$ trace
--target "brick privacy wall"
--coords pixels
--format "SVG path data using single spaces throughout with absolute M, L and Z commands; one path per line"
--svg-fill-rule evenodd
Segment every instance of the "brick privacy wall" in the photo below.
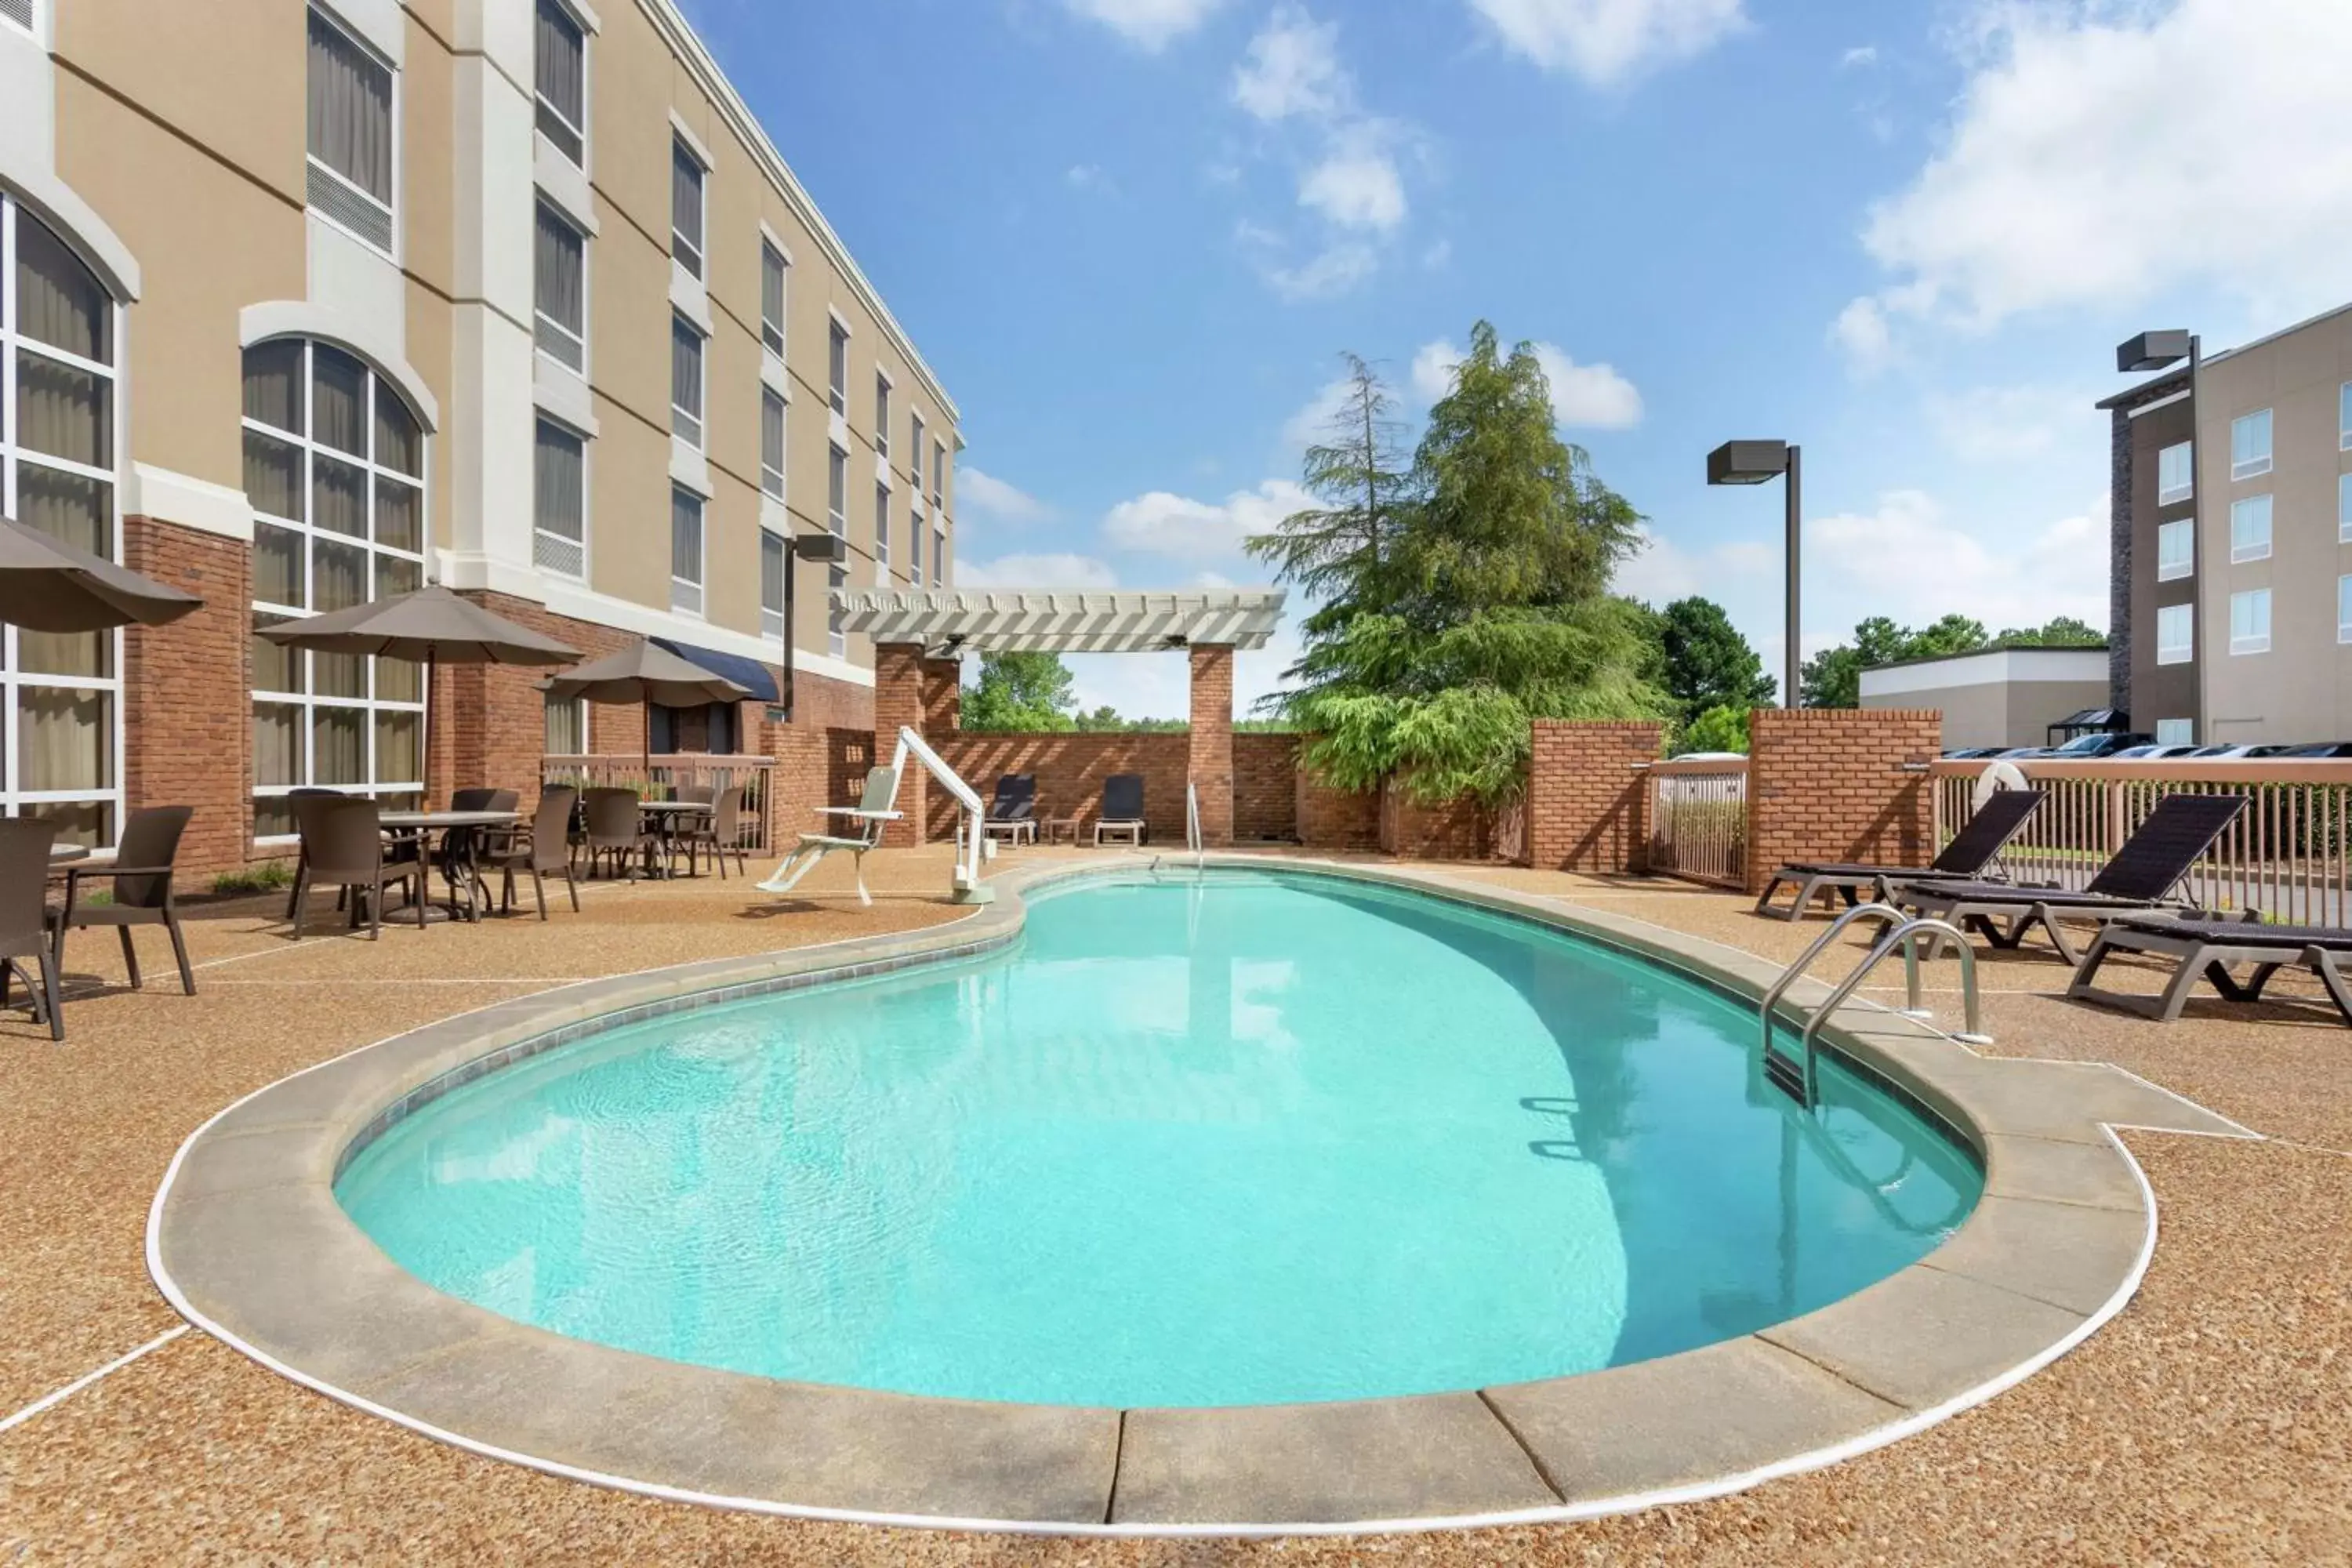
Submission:
M 1345 791 L 1324 781 L 1303 759 L 1309 738 L 1297 737 L 1299 760 L 1294 777 L 1294 824 L 1300 843 L 1307 848 L 1350 851 L 1378 850 L 1381 843 L 1381 790 Z
M 856 805 L 861 799 L 866 773 L 877 763 L 874 749 L 875 732 L 871 728 L 831 728 L 823 731 L 825 742 L 830 797 L 827 804 L 838 805 Z
M 122 767 L 126 805 L 131 810 L 149 805 L 186 805 L 194 808 L 178 853 L 182 891 L 202 891 L 213 877 L 245 865 L 250 841 L 251 746 L 248 657 L 251 547 L 245 542 L 136 515 L 123 519 L 123 561 L 131 570 L 202 596 L 204 607 L 163 627 L 130 627 L 123 637 L 123 722 L 128 743 Z
M 1133 773 L 1144 776 L 1146 819 L 1154 842 L 1180 847 L 1184 843 L 1184 790 L 1189 763 L 1189 735 L 1173 732 L 959 733 L 929 738 L 935 751 L 987 801 L 992 798 L 998 779 L 1006 773 L 1027 773 L 1035 774 L 1038 818 L 1078 816 L 1080 842 L 1089 842 L 1093 823 L 1099 814 L 1102 781 L 1114 774 Z M 952 832 L 951 811 L 932 828 L 939 837 Z
M 923 731 L 927 738 L 952 732 L 961 727 L 961 659 L 927 658 L 922 660 Z
M 1774 869 L 1795 861 L 1916 864 L 1928 854 L 1932 837 L 1932 786 L 1926 773 L 1903 773 L 1902 764 L 1929 763 L 1941 750 L 1940 711 L 1894 710 L 1759 710 L 1752 716 L 1748 788 L 1747 860 L 1748 891 L 1759 892 Z
M 894 752 L 899 730 L 907 726 L 925 734 L 925 663 L 920 644 L 878 643 L 875 645 L 874 752 L 878 762 L 886 762 Z M 909 847 L 922 841 L 928 830 L 929 774 L 921 767 L 908 767 L 901 775 L 897 808 L 903 816 L 885 827 L 884 844 L 894 847 Z M 941 738 L 925 735 L 935 742 Z
M 1187 736 L 1187 777 L 1195 789 L 1202 843 L 1206 847 L 1227 847 L 1234 842 L 1235 825 L 1234 781 L 1235 764 L 1232 722 L 1233 704 L 1234 647 L 1226 645 L 1200 645 L 1190 647 L 1190 727 Z
M 1391 774 L 1379 792 L 1379 847 L 1385 853 L 1407 858 L 1451 860 L 1477 860 L 1488 858 L 1492 829 L 1491 816 L 1471 795 L 1435 805 L 1423 804 L 1412 796 L 1405 775 Z
M 1646 871 L 1648 780 L 1634 765 L 1657 759 L 1663 743 L 1662 726 L 1649 722 L 1584 722 L 1539 720 L 1532 726 L 1530 767 L 1525 805 L 1525 863 L 1539 868 L 1609 874 Z
M 771 777 L 769 844 L 779 858 L 793 845 L 798 833 L 831 830 L 828 821 L 819 812 L 831 802 L 830 732 L 812 726 L 763 720 L 755 734 L 760 749 L 776 760 Z
M 1234 779 L 1234 837 L 1238 841 L 1296 840 L 1298 837 L 1297 770 L 1299 744 L 1297 735 L 1268 732 L 1235 732 L 1232 738 Z

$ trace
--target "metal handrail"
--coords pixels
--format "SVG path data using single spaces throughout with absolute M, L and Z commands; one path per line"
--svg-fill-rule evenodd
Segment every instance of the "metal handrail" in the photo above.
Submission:
M 1920 932 L 1930 932 L 1953 939 L 1961 957 L 1965 1029 L 1952 1037 L 1970 1045 L 1990 1045 L 1990 1037 L 1982 1032 L 1973 951 L 1963 933 L 1947 921 L 1925 917 L 1909 919 L 1890 931 L 1811 1013 L 1800 1034 L 1801 1063 L 1806 1104 L 1812 1104 L 1814 1093 L 1816 1036 L 1824 1020 L 1844 1003 L 1873 969 L 1900 943 L 1905 944 L 1915 973 L 1913 994 L 1916 1001 L 1916 942 Z
M 1858 904 L 1838 915 L 1829 927 L 1787 968 L 1763 995 L 1759 1010 L 1760 1041 L 1766 1056 L 1770 1055 L 1773 1012 L 1789 987 L 1847 926 L 1861 919 L 1874 919 L 1899 927 L 1906 919 L 1901 910 L 1889 904 L 1874 901 Z M 1916 956 L 1907 968 L 1909 1009 L 1916 1010 L 1921 1004 Z
M 1197 871 L 1204 869 L 1204 850 L 1199 818 L 1197 789 L 1193 783 L 1188 779 L 1186 795 L 1187 833 L 1187 847 L 1193 856 Z

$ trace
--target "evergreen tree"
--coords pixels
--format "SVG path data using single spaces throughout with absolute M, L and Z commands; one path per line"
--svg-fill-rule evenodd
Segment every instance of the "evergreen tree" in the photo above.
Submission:
M 999 652 L 983 655 L 976 685 L 961 693 L 961 727 L 965 731 L 987 732 L 1066 731 L 1076 727 L 1070 711 L 1075 706 L 1072 675 L 1058 655 L 1051 652 Z
M 1753 708 L 1773 704 L 1778 683 L 1763 672 L 1761 659 L 1718 604 L 1693 595 L 1669 604 L 1656 618 L 1664 667 L 1660 682 L 1678 705 L 1680 716 L 1687 722 L 1715 708 L 1728 707 L 1743 716 Z
M 1253 537 L 1244 546 L 1252 556 L 1273 566 L 1276 580 L 1296 586 L 1328 607 L 1349 605 L 1381 562 L 1384 541 L 1396 533 L 1401 513 L 1411 505 L 1412 475 L 1407 468 L 1395 397 L 1368 361 L 1346 353 L 1347 377 L 1323 442 L 1308 447 L 1303 458 L 1302 486 L 1325 504 L 1288 515 L 1272 534 Z

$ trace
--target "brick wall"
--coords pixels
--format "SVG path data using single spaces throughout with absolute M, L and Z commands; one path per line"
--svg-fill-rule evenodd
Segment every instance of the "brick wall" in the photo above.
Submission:
M 1234 773 L 1235 763 L 1232 723 L 1233 703 L 1234 647 L 1223 645 L 1200 645 L 1190 647 L 1190 728 L 1187 736 L 1187 777 L 1194 787 L 1202 841 L 1208 847 L 1231 846 L 1235 833 Z
M 1287 733 L 1238 732 L 1232 737 L 1234 773 L 1234 837 L 1238 841 L 1295 840 L 1297 837 L 1297 736 Z
M 1295 772 L 1294 823 L 1300 843 L 1308 848 L 1344 851 L 1371 851 L 1381 846 L 1381 791 L 1345 791 L 1327 783 L 1302 762 Z M 1302 759 L 1307 738 L 1297 738 Z
M 925 663 L 920 644 L 878 643 L 875 646 L 874 751 L 878 763 L 886 763 L 894 752 L 899 729 L 906 726 L 925 732 Z M 913 846 L 927 837 L 929 774 L 921 767 L 908 767 L 901 775 L 897 808 L 904 815 L 886 826 L 884 843 L 896 847 Z
M 1759 710 L 1752 716 L 1748 791 L 1747 866 L 1749 892 L 1757 892 L 1776 868 L 1797 860 L 1916 864 L 1928 854 L 1933 833 L 1931 785 L 1926 773 L 1904 773 L 1904 764 L 1929 763 L 1941 748 L 1941 714 L 1935 710 Z
M 1581 722 L 1540 720 L 1533 725 L 1531 759 L 1525 812 L 1526 863 L 1540 868 L 1602 873 L 1641 872 L 1646 869 L 1647 827 L 1643 814 L 1648 794 L 1646 778 L 1633 764 L 1656 760 L 1662 746 L 1662 727 L 1650 722 Z
M 1081 842 L 1087 841 L 1099 808 L 1102 782 L 1113 774 L 1133 773 L 1145 777 L 1145 816 L 1154 842 L 1181 847 L 1185 840 L 1184 793 L 1189 760 L 1189 736 L 1180 732 L 1128 733 L 960 733 L 928 738 L 940 755 L 987 801 L 992 798 L 997 780 L 1005 773 L 1030 773 L 1036 776 L 1038 817 L 1078 816 Z M 952 811 L 933 826 L 934 835 L 944 837 L 952 830 Z
M 1492 816 L 1468 794 L 1433 805 L 1413 798 L 1405 775 L 1391 774 L 1379 793 L 1379 846 L 1385 853 L 1409 858 L 1469 860 L 1487 858 L 1491 841 Z
M 240 868 L 247 858 L 251 784 L 250 701 L 247 668 L 251 551 L 245 542 L 140 516 L 123 519 L 123 561 L 131 570 L 202 596 L 204 606 L 167 626 L 129 628 L 123 637 L 123 721 L 129 742 L 122 763 L 126 806 L 187 805 L 194 808 L 178 856 L 184 891 L 203 891 L 214 876 Z

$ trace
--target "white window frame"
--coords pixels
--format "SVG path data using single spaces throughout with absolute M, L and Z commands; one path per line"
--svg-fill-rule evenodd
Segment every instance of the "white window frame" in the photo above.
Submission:
M 537 196 L 533 232 L 534 351 L 584 379 L 589 374 L 589 352 L 585 332 L 592 316 L 592 302 L 588 236 L 562 207 L 542 194 Z M 536 253 L 539 213 L 544 213 L 573 237 L 579 248 L 581 288 L 581 325 L 576 331 L 541 310 L 537 296 Z M 576 363 L 550 348 L 543 334 L 551 333 L 575 347 Z
M 2266 492 L 2232 500 L 2230 512 L 2231 563 L 2240 563 L 2268 559 L 2272 553 L 2273 512 L 2272 493 Z
M 891 490 L 889 486 L 877 480 L 875 489 L 876 506 L 874 558 L 877 563 L 877 584 L 887 587 L 890 559 L 889 528 Z
M 763 234 L 761 237 L 761 334 L 763 353 L 781 363 L 786 359 L 789 342 L 788 321 L 790 303 L 792 265 L 790 258 L 779 245 Z M 769 264 L 772 258 L 780 277 L 778 316 L 772 321 L 767 315 L 765 288 Z
M 2183 745 L 2194 743 L 2194 721 L 2187 718 L 2157 720 L 2153 731 L 2156 743 L 2162 745 Z
M 948 451 L 943 441 L 935 436 L 932 439 L 932 463 L 929 496 L 932 506 L 936 509 L 944 506 L 944 476 Z
M 2255 588 L 2232 593 L 2230 596 L 2231 634 L 2230 651 L 2232 657 L 2267 653 L 2272 646 L 2271 619 L 2272 610 L 2270 588 Z M 2247 612 L 2244 618 L 2250 628 L 2258 613 L 2262 629 L 2240 631 L 2242 604 Z
M 0 21 L 25 33 L 37 42 L 41 41 L 39 0 L 24 0 L 26 14 L 21 22 L 5 11 L 0 11 Z
M 931 585 L 935 587 L 948 586 L 945 561 L 947 552 L 949 531 L 945 520 L 941 518 L 934 520 L 932 536 Z
M 2160 582 L 2177 580 L 2193 575 L 2195 563 L 2194 520 L 2185 518 L 2159 523 L 2157 530 L 2157 580 Z M 2172 547 L 2177 544 L 2186 547 L 2176 555 Z
M 673 374 L 671 394 L 671 432 L 675 439 L 682 440 L 698 451 L 706 450 L 709 338 L 680 311 L 673 310 L 673 352 L 679 333 L 692 337 L 696 345 L 696 408 L 683 408 L 676 400 L 676 381 Z
M 2159 506 L 2173 505 L 2193 499 L 2195 491 L 2194 476 L 2194 440 L 2185 440 L 2162 447 L 2158 454 L 2158 502 Z M 2180 475 L 2177 483 L 2166 484 L 2166 468 L 2175 462 L 2176 454 Z
M 533 499 L 534 567 L 539 570 L 573 580 L 587 581 L 590 570 L 590 516 L 593 494 L 591 472 L 593 443 L 585 435 L 562 422 L 541 412 L 534 419 L 534 480 L 536 473 L 535 452 L 539 426 L 542 426 L 578 444 L 581 449 L 581 485 L 580 538 L 575 542 L 539 526 L 536 489 Z M 541 556 L 538 542 L 543 538 L 554 541 L 559 547 L 577 549 L 581 566 L 573 573 L 548 563 Z
M 670 608 L 675 612 L 699 619 L 705 615 L 705 587 L 709 574 L 707 499 L 689 488 L 672 483 L 671 535 Z M 696 533 L 695 561 L 699 576 L 691 580 L 678 576 L 675 568 L 677 554 L 677 501 L 681 497 L 691 502 Z
M 847 585 L 846 569 L 839 563 L 828 566 L 827 601 L 828 653 L 837 659 L 847 656 L 847 637 L 844 624 L 843 611 L 835 596 L 837 592 Z
M 2274 448 L 2274 425 L 2272 409 L 2265 408 L 2235 417 L 2231 423 L 2231 478 L 2233 481 L 2261 477 L 2273 471 Z M 2258 421 L 2263 439 L 2263 448 L 2259 456 L 2240 457 L 2242 446 L 2251 448 L 2251 437 Z M 2242 444 L 2241 431 L 2246 432 L 2249 439 Z
M 847 453 L 838 446 L 828 443 L 827 510 L 829 530 L 835 537 L 847 541 L 846 515 Z
M 828 367 L 827 399 L 830 411 L 845 418 L 847 406 L 846 390 L 849 370 L 849 329 L 836 317 L 830 319 L 828 333 Z
M 403 225 L 399 197 L 404 175 L 404 133 L 402 73 L 400 67 L 324 5 L 307 5 L 304 48 L 306 115 L 308 98 L 308 18 L 315 16 L 389 73 L 389 129 L 391 157 L 389 202 L 379 198 L 309 151 L 307 123 L 305 142 L 306 169 L 315 169 L 345 188 L 358 199 L 385 211 L 389 245 L 382 245 L 306 201 L 306 213 L 369 249 L 397 262 L 402 258 Z
M 787 492 L 787 467 L 789 459 L 789 403 L 780 392 L 763 383 L 761 386 L 760 442 L 761 490 L 768 497 L 780 502 L 785 500 Z M 768 416 L 772 405 L 778 416 L 780 437 L 774 465 L 771 465 L 767 447 Z
M 121 301 L 109 295 L 107 332 L 114 363 L 100 363 L 16 334 L 17 225 L 24 211 L 5 189 L 0 189 L 0 513 L 17 518 L 19 473 L 24 463 L 90 479 L 105 485 L 110 559 L 121 561 L 122 500 L 119 480 L 126 434 L 126 314 Z M 126 731 L 121 675 L 125 649 L 121 631 L 110 632 L 106 667 L 114 673 L 101 677 L 22 671 L 16 626 L 0 628 L 0 711 L 6 714 L 8 743 L 0 756 L 0 815 L 21 816 L 50 805 L 99 805 L 104 809 L 110 831 L 94 847 L 109 847 L 121 832 Z M 97 375 L 105 386 L 113 468 L 101 468 L 43 453 L 21 451 L 16 443 L 17 369 L 20 352 Z M 40 791 L 21 788 L 20 694 L 26 689 L 100 693 L 106 697 L 109 762 L 104 787 L 88 790 Z M 46 221 L 44 226 L 89 267 L 69 232 Z
M 876 378 L 875 433 L 872 440 L 877 456 L 887 460 L 890 450 L 890 438 L 888 429 L 890 419 L 890 403 L 893 384 L 888 374 L 877 367 Z
M 2352 451 L 2352 380 L 2342 384 L 2339 389 L 2339 451 Z
M 708 258 L 707 238 L 709 226 L 709 168 L 699 152 L 673 128 L 673 187 L 671 205 L 671 258 L 698 281 L 705 279 Z M 676 225 L 676 183 L 680 161 L 694 167 L 698 192 L 697 215 L 700 232 L 691 237 L 682 235 Z M 694 258 L 689 266 L 679 249 L 682 243 Z
M 591 718 L 588 701 L 584 697 L 560 699 L 551 694 L 546 700 L 543 711 L 543 749 L 550 755 L 589 755 L 592 738 L 590 727 Z M 554 737 L 548 731 L 556 712 L 570 710 L 577 723 L 581 745 L 578 752 L 562 752 L 554 744 Z
M 2194 658 L 2194 638 L 2195 607 L 2192 603 L 2159 606 L 2157 615 L 2157 663 L 2160 666 L 2190 663 Z M 2177 628 L 2182 635 L 2177 639 L 2169 638 L 2167 634 Z
M 242 416 L 239 427 L 298 448 L 306 515 L 315 508 L 315 463 L 318 457 L 361 468 L 367 477 L 365 509 L 369 535 L 360 539 L 319 526 L 308 515 L 299 521 L 256 511 L 257 523 L 293 531 L 303 538 L 304 606 L 291 606 L 259 599 L 257 584 L 251 611 L 288 619 L 306 618 L 316 612 L 315 546 L 320 542 L 360 548 L 370 554 L 369 594 L 374 594 L 374 560 L 380 556 L 415 563 L 420 584 L 426 579 L 426 550 L 407 552 L 374 542 L 376 489 L 382 478 L 417 489 L 419 546 L 430 544 L 431 436 L 390 377 L 362 359 L 371 390 L 365 419 L 369 452 L 363 458 L 316 442 L 313 357 L 320 340 L 293 338 L 303 346 L 300 377 L 304 433 L 298 435 Z M 377 697 L 379 659 L 365 658 L 367 696 L 343 697 L 317 693 L 316 654 L 297 650 L 289 657 L 303 673 L 303 692 L 284 692 L 257 688 L 248 693 L 250 706 L 294 707 L 300 710 L 298 736 L 301 759 L 292 784 L 264 785 L 255 777 L 254 798 L 276 798 L 317 783 L 314 731 L 320 709 L 362 710 L 365 782 L 326 784 L 351 795 L 378 799 L 423 795 L 424 779 L 376 781 L 376 715 L 386 712 L 416 714 L 420 774 L 426 765 L 424 752 L 430 689 L 419 666 L 417 700 Z M 373 399 L 383 395 L 397 399 L 419 426 L 419 475 L 409 477 L 375 462 Z M 257 843 L 290 843 L 295 835 L 256 835 Z M 345 353 L 341 344 L 323 345 Z
M 585 172 L 589 165 L 589 122 L 593 121 L 593 73 L 590 41 L 595 35 L 580 13 L 565 0 L 539 0 L 532 17 L 535 35 L 538 8 L 551 9 L 561 15 L 580 36 L 582 123 L 576 126 L 539 91 L 535 47 L 533 66 L 534 130 L 540 114 L 546 113 L 578 138 L 580 152 L 576 157 L 566 152 L 551 136 L 547 138 L 550 144 L 564 160 Z
M 2352 543 L 2352 470 L 2339 475 L 2338 492 L 2338 540 L 2340 543 Z
M 761 635 L 784 640 L 789 638 L 788 612 L 791 598 L 792 545 L 788 536 L 764 527 L 760 530 L 761 561 Z M 767 560 L 770 548 L 777 550 L 781 556 L 778 589 L 781 602 L 772 605 L 768 601 Z
M 2338 577 L 2338 622 L 2336 640 L 2340 644 L 2352 644 L 2352 574 Z

